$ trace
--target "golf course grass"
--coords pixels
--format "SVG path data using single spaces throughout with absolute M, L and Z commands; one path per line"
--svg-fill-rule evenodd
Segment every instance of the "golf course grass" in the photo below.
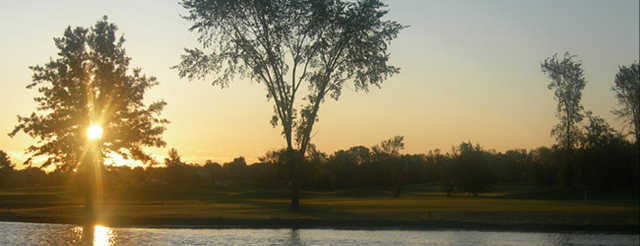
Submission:
M 326 227 L 409 228 L 550 231 L 567 230 L 585 230 L 619 232 L 635 232 L 638 228 L 638 204 L 631 199 L 620 196 L 596 196 L 590 200 L 578 199 L 579 195 L 561 194 L 550 192 L 531 192 L 525 188 L 503 188 L 504 192 L 488 193 L 475 197 L 464 194 L 455 194 L 451 196 L 438 192 L 435 186 L 419 185 L 407 187 L 400 197 L 394 198 L 389 190 L 375 188 L 318 192 L 304 192 L 301 201 L 302 209 L 296 212 L 288 210 L 287 190 L 227 188 L 221 187 L 178 187 L 160 186 L 128 189 L 105 195 L 99 207 L 98 223 L 115 226 L 162 226 L 243 227 L 262 228 L 285 227 Z M 62 187 L 0 190 L 0 221 L 14 221 L 86 224 L 85 210 L 81 199 L 75 198 L 74 193 Z

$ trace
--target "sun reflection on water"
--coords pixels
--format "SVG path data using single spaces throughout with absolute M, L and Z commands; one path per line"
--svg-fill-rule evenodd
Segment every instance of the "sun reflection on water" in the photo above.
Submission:
M 107 227 L 99 225 L 95 225 L 94 228 L 94 236 L 93 245 L 96 246 L 110 246 L 113 238 L 113 233 L 111 229 Z

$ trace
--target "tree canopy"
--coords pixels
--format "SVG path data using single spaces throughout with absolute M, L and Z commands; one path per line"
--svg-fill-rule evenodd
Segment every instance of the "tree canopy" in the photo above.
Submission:
M 206 51 L 199 48 L 186 49 L 181 62 L 176 67 L 181 77 L 192 79 L 204 79 L 212 75 L 212 85 L 226 87 L 236 75 L 245 76 L 266 86 L 267 98 L 274 101 L 274 115 L 271 121 L 274 127 L 281 123 L 288 150 L 293 148 L 295 139 L 299 150 L 304 153 L 309 145 L 314 122 L 318 119 L 319 107 L 327 95 L 336 100 L 340 97 L 345 81 L 353 81 L 355 89 L 367 91 L 370 86 L 379 86 L 388 77 L 399 72 L 398 68 L 389 64 L 389 43 L 404 26 L 394 21 L 382 20 L 387 12 L 383 3 L 377 0 L 351 2 L 347 1 L 275 0 L 183 0 L 181 5 L 189 11 L 184 18 L 192 22 L 190 30 L 199 33 L 198 41 Z M 295 103 L 301 97 L 302 103 Z M 300 96 L 301 91 L 307 94 Z
M 94 141 L 103 157 L 106 153 L 115 152 L 124 157 L 149 162 L 152 158 L 141 148 L 145 146 L 156 147 L 166 146 L 161 137 L 168 120 L 158 117 L 166 103 L 160 100 L 145 106 L 144 95 L 152 87 L 158 84 L 155 77 L 143 75 L 140 68 L 130 69 L 130 57 L 126 56 L 123 36 L 116 37 L 117 25 L 108 22 L 106 15 L 91 28 L 75 27 L 67 27 L 62 37 L 54 38 L 55 45 L 58 50 L 58 56 L 43 65 L 37 65 L 29 67 L 33 72 L 32 81 L 26 87 L 30 89 L 37 89 L 39 93 L 34 99 L 38 106 L 32 114 L 26 117 L 18 116 L 18 123 L 9 135 L 14 136 L 19 132 L 23 132 L 38 141 L 25 150 L 31 157 L 24 163 L 31 164 L 33 157 L 41 156 L 48 157 L 42 168 L 52 165 L 67 170 L 75 168 L 81 161 L 83 154 L 86 153 L 88 140 L 85 132 L 91 124 L 99 124 L 104 131 L 101 139 Z
M 614 111 L 615 114 L 626 120 L 629 127 L 630 125 L 635 136 L 636 143 L 638 143 L 640 136 L 640 61 L 637 62 L 628 66 L 621 66 L 615 77 L 614 84 L 612 90 L 614 91 L 619 103 L 620 107 Z
M 550 81 L 547 88 L 554 91 L 554 95 L 557 102 L 557 116 L 560 121 L 552 130 L 551 134 L 556 137 L 558 143 L 567 150 L 571 150 L 577 142 L 579 133 L 579 129 L 577 125 L 583 118 L 581 100 L 582 92 L 586 83 L 581 62 L 576 60 L 577 56 L 567 53 L 561 58 L 556 54 L 544 60 L 541 66 L 543 72 L 548 75 Z
M 7 153 L 1 150 L 0 151 L 0 174 L 4 174 L 6 172 L 13 170 L 14 166 L 9 157 Z

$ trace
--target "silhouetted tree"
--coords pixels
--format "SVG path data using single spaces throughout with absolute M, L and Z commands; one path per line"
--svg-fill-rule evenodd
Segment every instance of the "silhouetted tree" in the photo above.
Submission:
M 0 171 L 6 171 L 11 170 L 14 168 L 14 164 L 11 161 L 7 153 L 1 150 L 0 151 Z
M 640 66 L 640 62 L 637 62 L 628 66 L 620 66 L 618 73 L 616 75 L 614 82 L 615 84 L 612 89 L 615 93 L 620 105 L 619 109 L 614 110 L 614 113 L 620 117 L 626 119 L 627 123 L 632 129 L 633 135 L 634 133 L 636 143 L 640 142 Z
M 180 64 L 176 66 L 181 77 L 204 79 L 211 74 L 215 74 L 212 84 L 225 87 L 235 75 L 246 76 L 266 86 L 268 99 L 274 100 L 274 115 L 271 121 L 274 127 L 280 122 L 282 133 L 287 143 L 288 161 L 302 161 L 311 139 L 311 133 L 318 116 L 319 107 L 328 95 L 335 100 L 339 98 L 345 81 L 353 80 L 355 89 L 367 91 L 370 86 L 379 86 L 388 77 L 399 72 L 398 68 L 388 64 L 389 54 L 388 49 L 389 43 L 403 27 L 398 22 L 381 19 L 387 14 L 386 6 L 378 0 L 370 0 L 354 2 L 344 1 L 275 0 L 271 1 L 253 0 L 184 0 L 180 3 L 189 12 L 184 18 L 194 23 L 189 29 L 199 33 L 198 40 L 204 48 L 210 48 L 209 53 L 198 49 L 186 49 Z M 292 192 L 291 209 L 298 209 L 299 205 L 297 180 L 294 174 L 296 163 L 289 165 Z M 295 103 L 301 97 L 305 103 Z M 292 143 L 295 138 L 297 147 Z M 308 94 L 299 96 L 299 92 Z
M 177 149 L 173 148 L 171 148 L 168 152 L 168 156 L 164 161 L 166 166 L 169 167 L 176 166 L 180 166 L 186 164 L 181 161 L 181 157 L 178 152 Z
M 495 182 L 495 179 L 489 166 L 489 153 L 485 151 L 478 145 L 474 146 L 470 143 L 463 143 L 457 148 L 457 150 L 453 155 L 451 166 L 452 180 L 457 190 L 470 193 L 476 196 L 480 193 L 489 191 Z
M 399 151 L 403 149 L 404 149 L 404 136 L 395 136 L 395 137 L 385 140 L 384 140 L 379 144 L 372 147 L 373 152 L 377 155 L 381 154 L 395 156 L 399 155 Z
M 391 165 L 391 180 L 393 187 L 393 196 L 398 197 L 407 178 L 408 174 L 408 161 L 400 157 L 399 151 L 404 149 L 404 136 L 395 136 L 395 137 L 385 140 L 378 144 L 372 147 L 374 153 L 374 157 L 376 161 L 386 163 L 387 165 Z
M 580 102 L 581 101 L 582 91 L 586 84 L 581 62 L 574 59 L 578 56 L 572 55 L 567 52 L 562 59 L 556 54 L 544 60 L 541 66 L 542 70 L 551 80 L 547 87 L 554 90 L 554 96 L 558 103 L 556 116 L 561 121 L 552 129 L 551 134 L 556 137 L 559 145 L 563 147 L 566 153 L 565 158 L 565 181 L 567 186 L 572 187 L 574 178 L 572 162 L 571 158 L 573 158 L 572 152 L 579 137 L 580 132 L 577 125 L 583 118 L 582 112 L 583 108 Z
M 588 124 L 584 126 L 585 137 L 581 141 L 581 165 L 579 169 L 580 181 L 590 190 L 599 190 L 612 191 L 616 189 L 622 190 L 632 184 L 633 173 L 631 149 L 628 143 L 621 134 L 617 133 L 605 120 L 589 111 L 586 112 Z
M 158 83 L 155 78 L 142 75 L 139 68 L 129 69 L 130 58 L 126 56 L 123 36 L 116 37 L 117 25 L 108 22 L 106 15 L 91 28 L 75 27 L 67 27 L 62 37 L 54 38 L 55 46 L 59 50 L 57 59 L 52 59 L 43 66 L 38 65 L 29 67 L 33 71 L 32 82 L 26 86 L 30 89 L 36 89 L 40 94 L 33 99 L 38 104 L 36 111 L 27 117 L 18 117 L 18 123 L 9 135 L 13 136 L 21 131 L 37 140 L 25 150 L 30 156 L 25 163 L 30 164 L 33 157 L 43 156 L 47 157 L 41 168 L 53 165 L 66 171 L 77 169 L 85 190 L 88 211 L 93 215 L 96 190 L 100 187 L 96 185 L 101 176 L 97 172 L 103 169 L 103 157 L 110 152 L 118 153 L 126 159 L 134 159 L 149 163 L 153 159 L 143 151 L 142 146 L 164 146 L 165 142 L 161 138 L 167 120 L 158 117 L 166 103 L 162 101 L 145 106 L 144 99 L 145 92 Z M 102 138 L 91 141 L 87 138 L 86 131 L 91 124 L 100 125 L 104 130 Z
M 612 89 L 615 93 L 620 105 L 620 107 L 613 112 L 620 117 L 626 120 L 628 125 L 630 126 L 635 137 L 636 153 L 634 185 L 636 192 L 640 189 L 640 163 L 640 61 L 637 61 L 629 66 L 620 66 L 618 73 L 617 73 L 614 81 L 614 85 Z
M 0 188 L 4 187 L 8 185 L 7 182 L 9 179 L 9 175 L 13 174 L 14 170 L 14 166 L 6 152 L 0 150 Z
M 25 163 L 31 163 L 32 157 L 43 156 L 49 157 L 41 167 L 52 165 L 70 170 L 76 167 L 87 147 L 86 130 L 91 123 L 99 124 L 105 130 L 102 138 L 98 140 L 97 146 L 102 155 L 109 152 L 114 152 L 126 157 L 148 162 L 153 159 L 142 150 L 143 146 L 164 146 L 161 136 L 168 121 L 157 117 L 167 103 L 161 101 L 145 106 L 143 101 L 145 92 L 158 83 L 155 78 L 142 75 L 140 68 L 130 69 L 129 64 L 131 58 L 126 56 L 123 36 L 116 37 L 117 25 L 108 22 L 106 16 L 89 29 L 81 27 L 72 28 L 68 27 L 61 38 L 54 38 L 55 44 L 59 51 L 57 59 L 53 59 L 43 66 L 38 65 L 29 67 L 33 72 L 33 81 L 26 86 L 30 89 L 37 89 L 40 95 L 33 99 L 38 105 L 37 110 L 27 117 L 18 117 L 18 123 L 9 135 L 13 136 L 21 131 L 38 140 L 25 151 L 31 155 Z
M 554 95 L 557 102 L 557 113 L 560 123 L 553 128 L 552 135 L 555 136 L 559 144 L 569 151 L 574 148 L 578 138 L 579 132 L 577 125 L 583 118 L 582 112 L 583 108 L 580 103 L 583 89 L 586 83 L 584 76 L 581 62 L 574 60 L 578 56 L 572 55 L 567 52 L 561 60 L 555 53 L 552 57 L 547 58 L 541 65 L 542 70 L 551 80 L 547 87 L 551 90 L 554 90 Z

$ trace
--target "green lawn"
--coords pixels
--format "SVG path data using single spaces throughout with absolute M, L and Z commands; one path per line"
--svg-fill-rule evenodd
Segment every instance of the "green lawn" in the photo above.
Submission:
M 536 225 L 543 226 L 589 226 L 638 228 L 638 205 L 629 199 L 597 200 L 588 201 L 567 199 L 557 200 L 558 193 L 551 193 L 554 199 L 544 199 L 544 193 L 533 193 L 526 187 L 502 187 L 503 192 L 490 193 L 475 197 L 459 194 L 448 197 L 431 186 L 409 186 L 399 198 L 393 198 L 390 191 L 382 189 L 360 189 L 325 192 L 304 192 L 301 202 L 303 209 L 294 213 L 287 209 L 288 203 L 286 190 L 269 190 L 191 187 L 187 188 L 163 187 L 149 187 L 142 189 L 127 189 L 117 193 L 106 195 L 100 211 L 103 223 L 120 224 L 200 224 L 209 221 L 232 221 L 244 223 L 276 223 L 280 221 L 295 221 L 312 225 L 350 224 L 365 225 L 438 225 L 465 224 L 508 226 Z M 83 217 L 82 200 L 73 197 L 73 193 L 59 187 L 48 188 L 0 190 L 0 219 L 54 222 L 68 222 L 80 221 Z M 535 194 L 518 199 L 518 194 Z

